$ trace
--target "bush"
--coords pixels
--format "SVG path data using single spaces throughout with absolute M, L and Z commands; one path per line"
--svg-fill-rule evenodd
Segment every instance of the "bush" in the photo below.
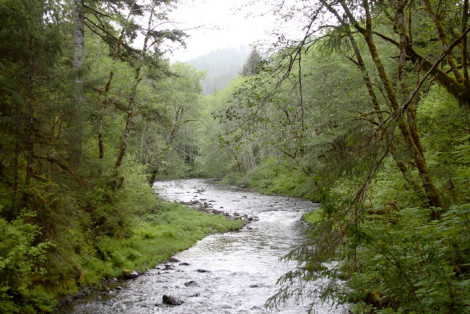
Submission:
M 0 312 L 5 313 L 30 313 L 38 311 L 47 312 L 52 311 L 52 297 L 48 295 L 40 284 L 40 278 L 45 275 L 44 263 L 46 259 L 46 251 L 50 246 L 50 242 L 38 242 L 36 238 L 40 234 L 40 230 L 38 226 L 27 222 L 35 216 L 31 213 L 23 212 L 18 218 L 9 222 L 0 217 Z
M 349 265 L 353 271 L 348 286 L 353 289 L 349 294 L 349 301 L 357 303 L 356 310 L 362 309 L 368 304 L 369 309 L 385 311 L 394 309 L 403 312 L 448 312 L 461 313 L 470 311 L 470 268 L 468 264 L 470 257 L 470 204 L 455 205 L 444 214 L 441 221 L 429 221 L 430 209 L 426 210 L 413 208 L 404 209 L 393 213 L 389 223 L 379 223 L 375 220 L 366 221 L 362 228 L 368 239 L 357 250 L 356 265 Z

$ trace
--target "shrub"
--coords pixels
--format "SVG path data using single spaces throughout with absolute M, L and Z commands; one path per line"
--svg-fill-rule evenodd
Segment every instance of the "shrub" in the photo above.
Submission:
M 9 222 L 0 217 L 0 312 L 5 313 L 29 313 L 37 311 L 48 312 L 52 311 L 52 298 L 48 295 L 40 284 L 40 277 L 45 275 L 44 263 L 46 259 L 46 251 L 50 246 L 50 242 L 38 242 L 36 239 L 40 232 L 40 228 L 36 225 L 27 222 L 35 216 L 31 213 L 23 212 L 19 217 Z

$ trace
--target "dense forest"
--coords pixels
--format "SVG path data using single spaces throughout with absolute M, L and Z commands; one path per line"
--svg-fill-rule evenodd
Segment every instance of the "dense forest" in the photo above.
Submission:
M 207 234 L 241 227 L 241 222 L 193 212 L 184 207 L 164 203 L 156 197 L 151 188 L 156 179 L 194 175 L 197 137 L 188 126 L 199 121 L 201 106 L 199 102 L 201 72 L 186 64 L 170 64 L 163 56 L 162 45 L 168 42 L 183 43 L 185 33 L 171 28 L 167 15 L 174 7 L 173 2 L 121 0 L 97 1 L 1 0 L 0 5 L 0 127 L 0 313 L 52 312 L 58 298 L 100 287 L 103 279 L 119 276 L 132 270 L 141 271 L 169 258 L 172 253 L 187 248 Z
M 254 48 L 236 78 L 225 88 L 203 96 L 200 81 L 204 73 L 185 63 L 170 64 L 160 49 L 166 42 L 184 43 L 185 33 L 169 27 L 168 12 L 175 8 L 173 1 L 95 0 L 0 0 L 0 133 L 0 312 L 51 312 L 59 299 L 130 269 L 142 270 L 168 258 L 172 252 L 186 248 L 209 232 L 240 228 L 239 222 L 192 212 L 186 208 L 159 200 L 150 189 L 155 180 L 186 177 L 211 177 L 270 194 L 281 194 L 310 199 L 321 204 L 321 208 L 307 214 L 309 242 L 301 243 L 283 258 L 297 260 L 301 266 L 279 279 L 279 291 L 266 304 L 273 307 L 290 297 L 332 299 L 339 303 L 349 303 L 353 312 L 457 313 L 470 312 L 470 81 L 468 71 L 468 0 L 326 0 L 292 3 L 267 1 L 280 20 L 300 27 L 304 37 L 294 40 L 279 33 L 277 43 L 261 54 Z M 318 291 L 309 291 L 302 282 L 326 277 L 330 280 Z M 162 247 L 158 254 L 146 255 L 149 247 Z

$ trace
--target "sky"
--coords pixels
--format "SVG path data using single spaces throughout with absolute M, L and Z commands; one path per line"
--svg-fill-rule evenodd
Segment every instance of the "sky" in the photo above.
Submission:
M 248 5 L 252 0 L 180 0 L 177 7 L 170 16 L 176 27 L 185 30 L 190 37 L 185 40 L 187 48 L 174 48 L 173 53 L 168 55 L 171 61 L 187 61 L 215 50 L 232 47 L 238 47 L 243 45 L 250 46 L 260 40 L 268 40 L 270 31 L 274 28 L 275 22 L 275 18 L 270 14 L 266 8 L 261 5 Z

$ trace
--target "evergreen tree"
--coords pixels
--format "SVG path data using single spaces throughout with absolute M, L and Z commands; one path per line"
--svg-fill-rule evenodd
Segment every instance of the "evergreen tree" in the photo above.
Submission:
M 241 74 L 244 76 L 248 76 L 253 75 L 259 73 L 259 71 L 258 67 L 262 61 L 263 60 L 256 48 L 253 48 L 244 65 Z

